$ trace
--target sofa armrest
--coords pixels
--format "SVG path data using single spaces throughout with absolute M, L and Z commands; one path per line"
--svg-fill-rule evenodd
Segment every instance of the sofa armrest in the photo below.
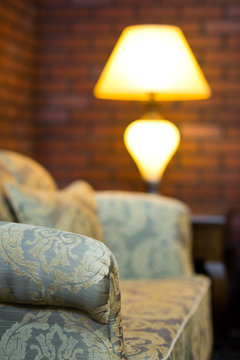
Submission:
M 94 319 L 102 323 L 108 323 L 111 311 L 111 282 L 114 278 L 115 287 L 118 287 L 118 274 L 116 262 L 110 251 L 103 243 L 85 236 L 61 231 L 54 229 L 22 224 L 8 223 L 0 223 L 0 302 L 7 302 L 21 304 L 61 306 L 85 311 Z
M 119 191 L 102 191 L 96 193 L 100 220 L 103 228 L 103 233 L 104 243 L 109 247 L 116 257 L 118 263 L 120 276 L 121 279 L 138 278 L 155 278 L 171 276 L 187 275 L 193 273 L 191 241 L 192 238 L 191 233 L 190 216 L 188 207 L 180 201 L 167 197 L 150 194 Z
M 44 357 L 49 358 L 64 358 L 75 358 L 76 353 L 79 359 L 115 359 L 126 359 L 121 319 L 121 307 L 117 265 L 114 257 L 109 249 L 103 243 L 85 236 L 52 229 L 23 224 L 7 223 L 0 223 L 0 353 L 8 359 L 9 353 L 20 359 Z

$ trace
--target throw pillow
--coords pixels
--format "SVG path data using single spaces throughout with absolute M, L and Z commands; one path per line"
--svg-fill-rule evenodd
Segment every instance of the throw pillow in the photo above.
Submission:
M 101 226 L 97 214 L 97 206 L 95 201 L 94 192 L 91 186 L 87 183 L 83 181 L 76 181 L 64 189 L 59 191 L 51 190 L 38 190 L 14 183 L 6 183 L 4 186 L 5 194 L 18 222 L 23 223 L 41 226 L 52 227 L 57 229 L 85 235 L 101 241 Z

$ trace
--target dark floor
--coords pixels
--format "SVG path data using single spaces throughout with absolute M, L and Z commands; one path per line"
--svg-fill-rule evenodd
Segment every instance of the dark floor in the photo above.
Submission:
M 215 339 L 215 348 L 213 354 L 212 360 L 240 360 L 240 326 L 239 328 L 235 328 L 228 331 L 226 335 L 221 335 L 216 338 Z

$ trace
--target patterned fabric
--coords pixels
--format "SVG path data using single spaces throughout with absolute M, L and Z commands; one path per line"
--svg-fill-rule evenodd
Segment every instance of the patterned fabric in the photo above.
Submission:
M 155 195 L 113 191 L 97 193 L 96 198 L 105 242 L 115 254 L 120 268 L 121 278 L 134 280 L 122 280 L 121 287 L 123 294 L 123 318 L 125 345 L 123 339 L 120 293 L 116 261 L 110 250 L 102 243 L 86 236 L 33 225 L 6 223 L 0 223 L 0 358 L 4 360 L 38 360 L 42 359 L 75 360 L 108 360 L 112 359 L 153 360 L 209 360 L 212 346 L 212 333 L 210 307 L 209 282 L 207 278 L 193 275 L 191 259 L 191 239 L 188 208 L 179 201 Z M 89 185 L 76 183 L 59 193 L 52 178 L 42 167 L 26 157 L 10 152 L 0 152 L 0 166 L 1 184 L 7 182 L 6 191 L 14 208 L 8 208 L 0 186 L 0 216 L 8 222 L 13 218 L 12 209 L 19 218 L 23 215 L 31 218 L 36 210 L 35 221 L 54 221 L 44 225 L 61 226 L 67 221 L 72 221 L 73 231 L 78 233 L 80 224 L 76 224 L 81 217 L 76 217 L 69 204 L 92 201 L 93 194 L 88 195 Z M 85 188 L 80 201 L 79 187 Z M 89 205 L 96 215 L 96 205 Z M 19 219 L 26 222 L 26 218 Z
M 100 359 L 125 359 L 125 351 L 123 342 L 120 309 L 120 294 L 116 261 L 111 253 L 103 243 L 86 237 L 56 230 L 37 227 L 28 225 L 9 223 L 0 223 L 0 349 L 1 359 L 17 360 L 26 359 Z
M 57 188 L 55 182 L 49 173 L 40 165 L 33 160 L 23 155 L 10 151 L 4 150 L 0 150 L 0 220 L 7 221 L 13 221 L 15 220 L 8 206 L 8 203 L 6 203 L 3 191 L 3 185 L 6 181 L 17 182 L 24 185 L 28 186 L 29 188 L 46 189 L 53 190 Z
M 193 276 L 186 278 L 167 279 L 157 280 L 126 280 L 121 282 L 122 300 L 122 311 L 124 334 L 127 355 L 129 360 L 143 360 L 147 359 L 156 360 L 160 359 L 177 360 L 191 360 L 195 359 L 204 360 L 210 359 L 212 347 L 212 332 L 210 308 L 210 281 L 206 278 L 202 276 Z
M 6 183 L 4 186 L 5 194 L 16 217 L 17 222 L 41 226 L 45 226 L 75 233 L 89 236 L 98 240 L 102 240 L 101 225 L 97 213 L 97 208 L 93 189 L 89 184 L 83 181 L 76 181 L 62 191 L 53 190 L 51 191 L 35 189 L 12 183 Z
M 38 163 L 30 158 L 21 154 L 15 152 L 4 150 L 0 150 L 0 166 L 3 171 L 5 170 L 8 173 L 19 183 L 32 188 L 45 189 L 45 190 L 56 189 L 56 184 L 54 180 L 47 170 Z
M 46 308 L 44 309 L 15 306 L 8 304 L 0 304 L 0 358 L 3 360 L 37 360 L 41 359 L 48 360 L 105 360 L 122 359 L 114 356 L 112 345 L 108 333 L 108 326 L 94 321 L 83 312 L 63 309 Z M 3 333 L 3 327 L 7 330 Z
M 103 233 L 104 243 L 109 247 L 116 257 L 118 263 L 120 276 L 121 279 L 139 278 L 156 278 L 170 276 L 177 276 L 192 273 L 191 250 L 191 238 L 189 222 L 189 213 L 187 207 L 179 201 L 155 195 L 144 194 L 124 192 L 108 191 L 97 193 L 96 197 L 98 202 L 100 219 L 103 227 Z

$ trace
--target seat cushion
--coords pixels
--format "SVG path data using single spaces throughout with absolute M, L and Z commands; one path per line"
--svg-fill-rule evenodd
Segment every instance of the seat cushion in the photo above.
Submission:
M 41 226 L 53 227 L 57 229 L 85 235 L 101 241 L 102 237 L 101 225 L 98 219 L 96 201 L 95 203 L 94 191 L 90 185 L 83 181 L 76 181 L 63 190 L 59 191 L 55 190 L 40 190 L 20 185 L 16 183 L 8 182 L 4 184 L 5 195 L 14 214 L 17 222 Z
M 210 359 L 212 344 L 212 333 L 210 308 L 210 282 L 208 278 L 194 275 L 186 278 L 176 278 L 156 280 L 124 280 L 120 282 L 120 286 L 122 295 L 122 312 L 124 335 L 127 355 L 129 359 L 136 360 L 150 359 L 155 360 L 159 359 L 184 360 L 198 359 L 205 360 Z

